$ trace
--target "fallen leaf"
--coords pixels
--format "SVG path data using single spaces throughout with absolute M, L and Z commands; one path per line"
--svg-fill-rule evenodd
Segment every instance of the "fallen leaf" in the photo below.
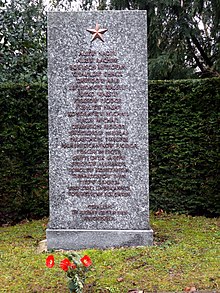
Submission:
M 187 292 L 191 293 L 196 292 L 196 288 L 193 286 L 191 287 L 186 287 L 184 290 L 184 292 Z
M 154 213 L 155 216 L 159 216 L 163 214 L 165 212 L 161 209 L 158 210 L 158 211 Z
M 29 223 L 29 220 L 25 219 L 21 221 L 20 220 L 19 224 L 24 224 Z

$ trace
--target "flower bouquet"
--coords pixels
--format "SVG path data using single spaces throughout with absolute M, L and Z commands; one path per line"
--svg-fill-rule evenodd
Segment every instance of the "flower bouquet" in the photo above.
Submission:
M 60 263 L 60 268 L 64 270 L 67 274 L 69 291 L 72 293 L 82 293 L 85 281 L 86 273 L 91 265 L 93 263 L 88 255 L 86 255 L 82 257 L 73 251 L 72 253 L 68 254 L 65 259 L 63 259 Z M 52 268 L 54 266 L 55 262 L 54 257 L 53 255 L 49 255 L 46 260 L 46 265 L 48 268 Z

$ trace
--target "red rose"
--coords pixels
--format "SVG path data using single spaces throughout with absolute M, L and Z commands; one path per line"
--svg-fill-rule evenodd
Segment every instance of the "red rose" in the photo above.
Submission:
M 54 265 L 54 256 L 53 255 L 49 255 L 46 259 L 46 265 L 48 268 L 52 268 Z
M 65 258 L 67 259 L 62 260 L 60 263 L 60 267 L 65 271 L 69 270 L 68 269 L 68 267 L 72 267 L 73 263 L 72 265 L 70 261 L 69 260 L 69 259 Z
M 84 266 L 89 267 L 92 263 L 92 262 L 89 256 L 87 255 L 84 256 L 84 257 L 80 259 L 80 260 Z

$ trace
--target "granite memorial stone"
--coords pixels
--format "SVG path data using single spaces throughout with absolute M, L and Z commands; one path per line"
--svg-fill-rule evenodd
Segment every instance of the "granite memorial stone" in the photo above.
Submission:
M 98 248 L 151 245 L 153 238 L 149 221 L 148 125 L 147 82 L 147 26 L 146 11 L 105 11 L 101 12 L 48 12 L 48 69 L 49 91 L 49 156 L 50 220 L 47 231 L 47 241 L 48 249 L 79 249 L 96 247 Z

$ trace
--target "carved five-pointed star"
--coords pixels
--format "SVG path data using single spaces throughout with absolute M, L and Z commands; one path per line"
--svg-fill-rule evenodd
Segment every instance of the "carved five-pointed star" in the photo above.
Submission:
M 96 24 L 95 29 L 87 29 L 87 31 L 91 33 L 93 35 L 91 41 L 91 42 L 95 40 L 95 39 L 99 39 L 104 42 L 102 35 L 103 34 L 108 30 L 106 29 L 100 29 L 100 25 L 98 24 Z

